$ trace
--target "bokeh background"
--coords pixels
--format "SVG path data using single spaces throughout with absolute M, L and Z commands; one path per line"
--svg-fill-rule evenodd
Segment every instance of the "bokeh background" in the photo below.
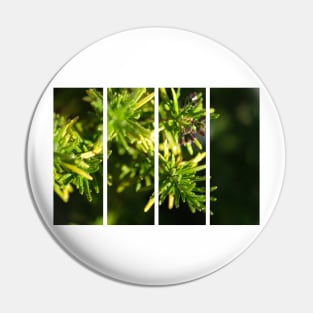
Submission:
M 75 224 L 82 225 L 97 225 L 103 223 L 103 177 L 101 171 L 97 178 L 100 190 L 100 194 L 92 193 L 92 203 L 87 200 L 85 195 L 80 195 L 76 189 L 71 193 L 69 203 L 64 203 L 54 192 L 54 225 L 61 225 Z M 89 103 L 82 100 L 86 95 L 86 91 L 89 87 L 84 88 L 54 88 L 54 112 L 64 116 L 67 118 L 73 118 L 79 115 L 79 121 L 84 123 L 86 136 L 93 133 L 96 123 L 92 108 Z M 101 87 L 97 91 L 102 92 Z
M 213 214 L 210 219 L 212 225 L 254 225 L 259 224 L 259 88 L 210 88 L 210 104 L 220 116 L 217 120 L 211 120 L 210 157 L 210 164 L 211 186 L 217 185 L 218 189 L 212 193 L 212 196 L 217 197 L 217 202 L 211 202 L 211 210 Z
M 123 190 L 123 192 L 118 192 L 117 187 L 121 182 L 118 178 L 120 174 L 120 169 L 115 166 L 115 160 L 118 159 L 122 163 L 128 164 L 132 162 L 131 158 L 127 155 L 121 156 L 113 152 L 108 161 L 108 167 L 112 176 L 112 186 L 107 187 L 108 198 L 107 199 L 107 221 L 108 225 L 154 225 L 154 206 L 152 206 L 148 212 L 144 213 L 144 208 L 153 192 L 154 184 L 152 184 L 150 189 L 143 191 L 136 191 L 136 184 L 135 182 Z

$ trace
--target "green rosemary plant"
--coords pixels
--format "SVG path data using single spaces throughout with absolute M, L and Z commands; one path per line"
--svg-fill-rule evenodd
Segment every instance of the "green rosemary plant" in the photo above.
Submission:
M 103 153 L 102 149 L 103 117 L 103 98 L 101 93 L 95 89 L 86 90 L 86 96 L 82 99 L 90 106 L 90 110 L 86 116 L 76 116 L 72 118 L 67 118 L 58 114 L 54 113 L 54 128 L 53 132 L 54 142 L 54 192 L 65 202 L 69 201 L 71 192 L 77 189 L 81 195 L 85 195 L 88 201 L 92 201 L 92 192 L 99 193 L 99 184 L 102 179 L 102 169 Z
M 204 212 L 206 208 L 206 189 L 203 183 L 206 179 L 205 172 L 205 159 L 206 155 L 200 138 L 205 136 L 206 123 L 205 125 L 206 113 L 203 101 L 203 96 L 201 92 L 194 92 L 187 96 L 181 97 L 181 88 L 173 89 L 160 88 L 159 123 L 159 204 L 161 205 L 167 199 L 169 209 L 175 208 L 179 208 L 181 202 L 187 203 L 189 208 L 192 213 L 199 211 Z
M 117 193 L 123 193 L 127 187 L 135 186 L 135 193 L 141 192 L 151 191 L 151 195 L 145 208 L 141 208 L 145 211 L 152 207 L 154 196 L 153 192 L 154 176 L 154 94 L 153 89 L 139 88 L 110 88 L 107 90 L 108 104 L 108 122 L 107 126 L 108 134 L 108 186 L 114 187 Z

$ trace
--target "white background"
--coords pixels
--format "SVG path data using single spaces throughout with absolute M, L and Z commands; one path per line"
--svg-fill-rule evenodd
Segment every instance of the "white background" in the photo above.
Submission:
M 110 3 L 103 1 L 2 1 L 0 7 L 0 30 L 1 46 L 0 71 L 1 109 L 0 113 L 1 157 L 1 191 L 0 244 L 1 249 L 0 288 L 0 312 L 7 312 L 95 312 L 99 311 L 118 312 L 202 311 L 225 312 L 309 312 L 313 311 L 312 294 L 312 269 L 313 207 L 311 203 L 312 181 L 312 92 L 313 50 L 311 9 L 309 1 L 285 2 L 262 1 L 259 6 L 255 1 L 217 1 L 212 4 L 208 1 L 188 1 L 189 5 L 185 5 L 183 1 L 114 1 Z M 141 287 L 123 284 L 96 275 L 71 259 L 51 238 L 40 221 L 30 198 L 25 175 L 24 154 L 27 131 L 34 108 L 42 91 L 52 76 L 67 60 L 80 50 L 101 37 L 132 27 L 157 25 L 177 27 L 195 31 L 217 40 L 233 50 L 249 64 L 263 80 L 271 93 L 279 110 L 285 131 L 287 154 L 287 168 L 285 182 L 279 203 L 270 222 L 256 242 L 238 259 L 223 269 L 205 278 L 186 284 L 169 287 Z

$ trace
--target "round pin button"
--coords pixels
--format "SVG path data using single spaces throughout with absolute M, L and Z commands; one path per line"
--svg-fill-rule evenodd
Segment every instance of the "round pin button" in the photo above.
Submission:
M 164 285 L 185 282 L 210 274 L 230 262 L 249 246 L 260 233 L 269 219 L 277 202 L 284 177 L 285 157 L 284 137 L 278 113 L 269 93 L 257 75 L 235 54 L 223 46 L 205 37 L 191 32 L 167 28 L 144 28 L 122 32 L 105 38 L 83 50 L 63 66 L 44 91 L 36 108 L 30 128 L 27 150 L 27 169 L 33 199 L 45 225 L 58 243 L 74 258 L 91 269 L 105 276 L 131 283 L 147 285 Z

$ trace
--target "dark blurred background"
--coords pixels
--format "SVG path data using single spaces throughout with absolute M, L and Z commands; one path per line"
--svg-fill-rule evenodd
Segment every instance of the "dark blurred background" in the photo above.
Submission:
M 159 208 L 159 225 L 205 225 L 206 221 L 206 212 L 199 212 L 191 213 L 189 206 L 181 201 L 179 208 L 168 209 L 168 200 L 167 198 Z M 195 92 L 202 94 L 203 102 L 203 106 L 205 109 L 206 99 L 206 88 L 181 88 L 180 92 L 180 105 L 184 105 L 184 99 L 190 95 Z M 184 160 L 189 160 L 193 158 L 200 151 L 193 143 L 194 154 L 192 157 L 187 151 L 186 147 L 182 146 Z M 202 143 L 203 149 L 202 151 L 206 151 L 205 137 L 197 135 L 197 139 Z M 167 95 L 172 99 L 171 91 L 166 87 Z M 205 186 L 206 182 L 199 182 L 197 186 Z M 199 172 L 202 176 L 206 176 L 206 170 Z M 200 164 L 206 164 L 206 159 L 205 158 Z
M 108 225 L 149 225 L 154 224 L 154 206 L 152 206 L 148 212 L 144 213 L 144 208 L 153 192 L 154 186 L 153 181 L 150 189 L 145 191 L 136 191 L 136 180 L 131 181 L 130 186 L 126 187 L 121 193 L 116 190 L 121 182 L 119 178 L 121 172 L 119 164 L 132 164 L 133 162 L 132 158 L 126 154 L 120 156 L 117 152 L 118 149 L 115 143 L 111 144 L 112 153 L 108 161 L 108 166 L 109 172 L 112 176 L 112 186 L 107 187 L 108 196 L 107 203 L 108 209 L 107 213 L 108 219 Z
M 210 159 L 211 186 L 217 185 L 218 189 L 211 194 L 219 199 L 215 202 L 211 202 L 211 210 L 214 213 L 210 220 L 212 225 L 259 225 L 259 88 L 210 88 L 210 104 L 220 116 L 217 120 L 211 120 Z
M 103 182 L 102 173 L 98 175 L 97 179 L 100 189 L 100 194 L 92 193 L 93 199 L 91 203 L 87 200 L 85 195 L 80 195 L 74 186 L 74 192 L 71 193 L 69 203 L 64 203 L 54 192 L 54 225 L 63 225 L 74 224 L 87 225 L 102 224 L 103 218 Z M 67 118 L 73 118 L 79 115 L 79 121 L 84 121 L 85 125 L 90 124 L 84 135 L 88 137 L 88 133 L 92 134 L 95 123 L 94 122 L 94 115 L 90 104 L 82 100 L 86 95 L 86 90 L 90 88 L 54 88 L 54 112 L 64 116 Z M 101 93 L 103 89 L 96 89 Z

